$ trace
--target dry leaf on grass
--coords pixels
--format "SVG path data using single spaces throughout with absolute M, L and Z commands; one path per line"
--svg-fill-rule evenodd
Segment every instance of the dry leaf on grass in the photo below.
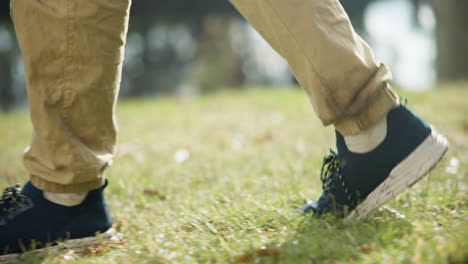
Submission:
M 263 248 L 253 252 L 244 254 L 244 255 L 239 256 L 236 260 L 237 263 L 244 263 L 248 262 L 257 257 L 276 256 L 280 255 L 280 251 L 278 249 L 268 248 Z
M 144 189 L 143 191 L 144 195 L 157 197 L 158 198 L 161 200 L 167 200 L 167 196 L 162 194 L 157 190 L 153 189 Z

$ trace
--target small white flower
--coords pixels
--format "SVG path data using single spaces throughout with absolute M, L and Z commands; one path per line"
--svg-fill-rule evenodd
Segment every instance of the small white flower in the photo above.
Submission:
M 446 173 L 453 174 L 457 174 L 457 173 L 459 169 L 459 165 L 460 163 L 458 159 L 454 157 L 450 160 L 448 167 L 447 165 L 446 169 Z
M 73 260 L 76 256 L 75 251 L 73 250 L 69 250 L 68 252 L 64 254 L 63 258 L 68 261 L 71 260 Z
M 234 135 L 231 142 L 231 148 L 234 150 L 240 150 L 244 144 L 246 140 L 246 138 L 244 134 L 238 133 Z
M 174 160 L 178 163 L 182 163 L 186 161 L 190 158 L 190 154 L 188 150 L 186 149 L 180 149 L 176 151 L 174 155 Z

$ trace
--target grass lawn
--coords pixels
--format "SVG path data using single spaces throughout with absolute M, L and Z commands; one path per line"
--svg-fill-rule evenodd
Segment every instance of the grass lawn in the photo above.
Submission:
M 227 92 L 190 99 L 154 98 L 122 101 L 117 109 L 120 131 L 120 145 L 114 164 L 107 172 L 110 183 L 107 196 L 117 228 L 122 234 L 122 243 L 95 249 L 87 256 L 63 255 L 49 255 L 44 260 L 31 256 L 25 262 L 42 263 L 468 263 L 468 90 L 466 84 L 443 87 L 422 93 L 401 92 L 408 98 L 410 108 L 435 125 L 451 142 L 451 148 L 441 164 L 423 180 L 378 211 L 369 220 L 349 222 L 329 218 L 321 219 L 298 215 L 294 210 L 307 198 L 320 196 L 321 190 L 319 175 L 322 158 L 334 144 L 333 128 L 323 128 L 315 116 L 304 92 L 298 89 L 254 89 L 243 92 Z M 27 180 L 27 174 L 21 163 L 21 155 L 30 138 L 31 128 L 26 110 L 0 115 L 0 183 L 3 187 Z

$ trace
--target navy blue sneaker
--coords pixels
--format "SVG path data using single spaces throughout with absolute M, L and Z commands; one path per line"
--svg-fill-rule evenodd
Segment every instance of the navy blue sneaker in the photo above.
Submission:
M 13 186 L 6 189 L 0 200 L 0 262 L 15 259 L 21 253 L 32 250 L 57 248 L 70 249 L 80 252 L 80 249 L 85 249 L 112 238 L 112 221 L 103 196 L 103 191 L 107 184 L 100 188 L 89 192 L 86 198 L 80 205 L 69 207 L 56 204 L 44 199 L 42 191 L 36 188 L 31 182 L 27 182 L 22 191 L 18 186 Z
M 446 138 L 439 134 L 431 127 L 404 106 L 400 106 L 390 111 L 387 117 L 387 134 L 382 143 L 370 152 L 362 154 L 352 152 L 347 148 L 344 138 L 340 133 L 336 132 L 336 141 L 338 153 L 333 152 L 324 159 L 321 176 L 323 193 L 318 200 L 310 201 L 300 209 L 304 212 L 312 212 L 316 215 L 321 215 L 325 213 L 331 213 L 341 217 L 356 219 L 367 218 L 373 211 L 405 190 L 413 185 L 429 172 L 438 162 L 448 149 L 448 142 Z

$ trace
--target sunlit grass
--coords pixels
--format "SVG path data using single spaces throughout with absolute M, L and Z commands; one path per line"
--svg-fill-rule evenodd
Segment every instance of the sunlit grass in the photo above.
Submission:
M 140 99 L 121 102 L 118 108 L 120 146 L 114 164 L 108 171 L 109 185 L 107 195 L 116 225 L 122 234 L 123 245 L 103 253 L 74 257 L 67 261 L 63 256 L 49 256 L 42 260 L 31 258 L 28 262 L 62 263 L 282 263 L 466 263 L 468 259 L 467 202 L 468 160 L 468 88 L 459 86 L 439 88 L 426 93 L 403 93 L 409 100 L 409 106 L 432 123 L 451 140 L 451 148 L 444 160 L 427 178 L 377 212 L 368 220 L 349 223 L 334 219 L 317 219 L 299 215 L 294 211 L 306 198 L 319 196 L 321 189 L 318 174 L 323 156 L 334 143 L 333 128 L 323 128 L 315 116 L 304 92 L 298 89 L 254 89 L 243 93 L 227 92 L 190 99 Z M 0 116 L 0 182 L 2 186 L 25 181 L 28 176 L 21 163 L 21 155 L 30 138 L 30 126 L 26 110 Z

